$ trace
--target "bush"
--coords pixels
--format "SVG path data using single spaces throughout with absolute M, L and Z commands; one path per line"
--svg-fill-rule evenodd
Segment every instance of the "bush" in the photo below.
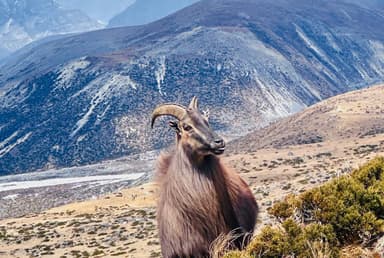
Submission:
M 252 255 L 252 257 L 303 257 L 301 258 L 309 257 L 313 257 L 312 254 L 316 250 L 320 249 L 320 247 L 325 247 L 329 257 L 339 257 L 339 249 L 337 248 L 338 242 L 331 226 L 327 225 L 322 225 L 314 223 L 306 227 L 302 227 L 293 220 L 289 219 L 282 224 L 282 228 L 276 228 L 269 226 L 264 227 L 260 233 L 252 241 L 247 248 L 246 252 Z M 333 248 L 328 247 L 333 245 Z
M 292 216 L 294 212 L 294 209 L 293 209 L 296 205 L 292 204 L 296 201 L 295 196 L 290 194 L 290 195 L 287 196 L 284 201 L 281 201 L 277 202 L 269 209 L 269 213 L 273 215 L 281 221 L 282 221 Z
M 283 201 L 277 203 L 270 209 L 270 213 L 282 221 L 294 215 L 306 224 L 313 223 L 319 223 L 323 225 L 331 225 L 340 244 L 359 244 L 368 245 L 374 239 L 383 234 L 384 220 L 384 158 L 376 158 L 364 166 L 348 175 L 337 178 L 317 188 L 305 192 L 297 197 L 290 196 Z
M 252 257 L 339 257 L 341 247 L 359 244 L 365 246 L 370 246 L 374 240 L 384 235 L 384 158 L 378 157 L 350 174 L 332 180 L 319 187 L 307 191 L 298 196 L 289 195 L 282 201 L 275 203 L 268 212 L 273 215 L 281 222 L 281 226 L 272 227 L 268 226 L 264 227 L 259 234 L 255 236 L 244 252 L 234 251 L 226 254 L 225 258 Z

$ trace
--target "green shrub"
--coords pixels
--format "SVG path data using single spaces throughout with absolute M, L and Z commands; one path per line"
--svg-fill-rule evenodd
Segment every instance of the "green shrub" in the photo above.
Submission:
M 282 229 L 278 228 L 274 228 L 267 226 L 262 229 L 261 233 L 256 236 L 249 245 L 247 249 L 250 254 L 255 257 L 267 257 L 265 258 L 274 257 L 280 257 L 284 255 L 287 255 L 290 249 L 289 241 L 288 236 Z
M 293 214 L 293 208 L 294 206 L 292 202 L 296 201 L 295 200 L 295 197 L 292 195 L 288 195 L 285 199 L 284 201 L 279 201 L 274 204 L 269 210 L 269 213 L 273 215 L 281 221 L 282 220 L 284 220 L 292 216 Z
M 251 258 L 253 257 L 248 254 L 247 253 L 236 250 L 235 251 L 231 251 L 225 254 L 224 254 L 223 258 Z
M 291 219 L 287 219 L 280 228 L 272 227 L 268 226 L 264 227 L 260 233 L 255 237 L 249 245 L 246 251 L 254 257 L 297 257 L 301 258 L 312 257 L 313 250 L 318 248 L 326 243 L 327 245 L 326 250 L 330 257 L 339 257 L 339 250 L 337 240 L 331 227 L 318 224 L 311 224 L 310 226 L 302 227 Z M 330 246 L 335 246 L 332 248 L 328 247 Z
M 315 222 L 324 225 L 331 225 L 335 233 L 338 240 L 341 244 L 352 244 L 356 243 L 369 244 L 371 240 L 376 238 L 383 233 L 384 219 L 384 158 L 376 158 L 364 166 L 348 175 L 337 178 L 317 188 L 309 190 L 305 192 L 297 197 L 290 197 L 276 204 L 270 209 L 270 213 L 282 221 L 292 216 L 293 210 L 295 211 L 295 216 L 300 218 L 306 224 Z
M 374 240 L 384 235 L 384 158 L 378 157 L 350 174 L 336 178 L 321 186 L 307 191 L 298 196 L 288 195 L 283 201 L 277 202 L 269 209 L 269 213 L 273 215 L 281 222 L 281 226 L 272 227 L 268 226 L 264 227 L 259 234 L 255 236 L 244 252 L 234 251 L 225 254 L 225 258 L 257 257 L 340 257 L 340 248 L 349 245 L 361 244 L 365 246 L 370 246 Z

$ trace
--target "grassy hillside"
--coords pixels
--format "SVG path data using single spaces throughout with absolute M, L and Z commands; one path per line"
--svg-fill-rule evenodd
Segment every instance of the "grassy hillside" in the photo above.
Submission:
M 333 97 L 318 103 L 292 116 L 278 121 L 263 129 L 255 131 L 237 140 L 231 142 L 230 146 L 231 150 L 239 152 L 247 152 L 254 151 L 258 149 L 274 147 L 279 149 L 283 146 L 308 144 L 315 143 L 321 143 L 327 141 L 336 141 L 344 139 L 365 138 L 384 133 L 384 108 L 383 104 L 384 94 L 384 85 L 378 85 L 366 89 L 354 91 Z

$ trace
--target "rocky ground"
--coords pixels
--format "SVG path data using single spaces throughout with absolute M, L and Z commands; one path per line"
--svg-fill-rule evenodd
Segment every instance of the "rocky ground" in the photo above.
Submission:
M 0 224 L 0 257 L 108 257 L 159 257 L 159 245 L 156 231 L 155 218 L 154 186 L 150 183 L 146 185 L 121 191 L 104 197 L 98 200 L 76 203 L 56 208 L 37 214 L 31 214 L 20 218 L 3 220 Z
M 344 140 L 303 145 L 289 146 L 277 149 L 276 148 L 264 149 L 253 152 L 237 154 L 227 157 L 229 163 L 239 171 L 249 184 L 258 201 L 262 208 L 259 219 L 260 221 L 259 226 L 269 223 L 273 223 L 266 211 L 274 202 L 284 197 L 289 193 L 297 194 L 306 190 L 317 186 L 333 178 L 349 172 L 363 164 L 367 161 L 378 155 L 384 155 L 384 134 L 374 136 L 354 141 Z

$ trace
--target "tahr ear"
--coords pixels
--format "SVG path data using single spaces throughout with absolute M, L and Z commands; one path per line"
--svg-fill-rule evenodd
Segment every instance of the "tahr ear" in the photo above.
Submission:
M 210 112 L 208 108 L 207 109 L 202 111 L 203 114 L 202 114 L 204 118 L 208 121 L 209 119 Z
M 191 101 L 189 105 L 189 109 L 196 110 L 198 110 L 198 100 L 196 96 L 194 96 Z
M 178 133 L 180 133 L 179 123 L 176 121 L 169 121 L 169 126 L 173 129 Z

